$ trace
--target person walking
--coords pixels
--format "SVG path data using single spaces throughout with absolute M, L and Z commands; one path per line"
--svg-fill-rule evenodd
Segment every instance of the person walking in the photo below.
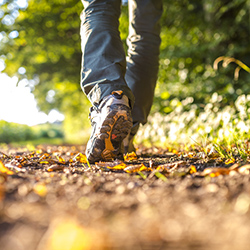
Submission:
M 128 51 L 126 56 L 120 36 L 119 29 L 119 19 L 121 12 L 121 0 L 82 0 L 84 9 L 81 15 L 81 41 L 82 55 L 81 86 L 91 103 L 90 116 L 92 128 L 92 132 L 86 148 L 86 155 L 90 163 L 102 160 L 107 161 L 118 158 L 123 154 L 135 150 L 133 144 L 133 139 L 138 130 L 140 124 L 145 124 L 152 105 L 157 78 L 159 63 L 160 31 L 160 20 L 162 13 L 162 0 L 128 0 L 129 16 L 129 34 L 127 39 Z

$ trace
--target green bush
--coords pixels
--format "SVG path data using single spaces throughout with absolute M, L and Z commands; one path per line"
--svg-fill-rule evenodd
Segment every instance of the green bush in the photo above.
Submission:
M 154 144 L 158 144 L 162 145 L 182 143 L 188 145 L 196 143 L 201 144 L 205 142 L 228 143 L 237 141 L 237 142 L 249 139 L 250 129 L 250 95 L 240 95 L 233 104 L 222 107 L 225 96 L 219 95 L 215 92 L 207 103 L 202 107 L 194 103 L 194 97 L 188 97 L 181 101 L 176 98 L 169 103 L 170 109 L 174 110 L 167 114 L 156 113 L 150 116 L 146 125 L 139 130 L 136 139 L 137 143 L 140 143 L 149 141 Z
M 53 138 L 63 138 L 64 136 L 61 126 L 62 125 L 52 124 L 45 124 L 39 125 L 32 127 L 30 127 L 26 125 L 17 124 L 4 121 L 0 121 L 0 143 L 9 143 L 14 142 L 29 141 L 36 140 L 44 138 L 52 139 Z

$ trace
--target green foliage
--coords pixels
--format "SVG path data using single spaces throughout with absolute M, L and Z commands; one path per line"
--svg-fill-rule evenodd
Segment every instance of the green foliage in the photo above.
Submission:
M 46 140 L 54 138 L 63 138 L 64 136 L 63 132 L 62 131 L 61 125 L 53 124 L 44 124 L 32 127 L 30 127 L 26 125 L 22 125 L 14 123 L 10 123 L 5 121 L 0 121 L 0 143 L 11 143 L 16 142 L 31 141 L 41 139 L 46 139 Z
M 201 109 L 207 103 L 214 92 L 223 95 L 223 103 L 220 104 L 224 106 L 235 101 L 240 94 L 246 94 L 250 92 L 249 77 L 247 73 L 242 71 L 238 82 L 233 79 L 234 68 L 233 64 L 226 68 L 219 68 L 218 72 L 214 71 L 212 67 L 214 61 L 220 56 L 227 56 L 239 59 L 246 64 L 250 66 L 250 61 L 249 57 L 250 47 L 248 40 L 250 31 L 249 12 L 250 1 L 246 0 L 234 0 L 230 1 L 222 0 L 218 1 L 212 0 L 201 0 L 171 1 L 165 1 L 166 8 L 162 20 L 162 40 L 159 79 L 155 97 L 154 111 L 159 111 L 163 113 L 168 113 L 172 111 L 169 107 L 169 102 L 177 97 L 182 100 L 191 95 L 194 99 L 194 103 L 199 104 Z
M 170 104 L 170 108 L 174 109 L 174 111 L 164 115 L 158 112 L 149 117 L 149 121 L 144 127 L 140 129 L 136 137 L 137 144 L 146 141 L 156 144 L 167 145 L 183 143 L 189 145 L 196 143 L 201 144 L 205 141 L 205 144 L 213 143 L 215 145 L 229 145 L 236 144 L 240 148 L 245 148 L 239 145 L 244 145 L 245 140 L 249 140 L 250 128 L 250 95 L 240 95 L 233 104 L 221 108 L 221 103 L 223 103 L 223 96 L 214 93 L 202 111 L 200 111 L 199 106 L 193 102 L 193 99 L 189 97 L 181 101 L 175 98 Z

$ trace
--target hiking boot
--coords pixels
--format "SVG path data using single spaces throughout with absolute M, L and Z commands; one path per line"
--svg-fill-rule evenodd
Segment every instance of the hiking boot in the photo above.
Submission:
M 121 146 L 122 142 L 127 136 L 130 132 L 132 125 L 131 109 L 129 105 L 128 97 L 124 95 L 122 91 L 115 91 L 110 95 L 105 97 L 101 102 L 98 107 L 91 107 L 90 112 L 90 117 L 92 128 L 92 132 L 89 140 L 87 144 L 86 153 L 87 158 L 90 163 L 93 163 L 101 160 L 108 161 L 112 160 L 120 156 Z
M 134 142 L 133 144 L 134 138 L 139 128 L 140 124 L 137 122 L 135 122 L 132 127 L 130 132 L 124 140 L 123 140 L 121 149 L 121 153 L 124 154 L 130 153 L 132 152 L 136 152 L 136 148 L 134 146 Z
M 133 143 L 134 137 L 135 136 L 130 134 L 123 140 L 121 148 L 121 152 L 123 155 L 128 153 L 135 152 L 136 152 L 136 148 L 135 148 Z

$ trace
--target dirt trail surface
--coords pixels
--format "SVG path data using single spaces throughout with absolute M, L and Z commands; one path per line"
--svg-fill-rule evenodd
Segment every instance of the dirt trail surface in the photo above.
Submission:
M 153 148 L 148 149 L 140 148 L 137 152 L 138 159 L 129 158 L 124 162 L 99 163 L 89 166 L 84 161 L 84 156 L 79 152 L 84 152 L 84 147 L 63 146 L 65 147 L 45 146 L 36 148 L 33 152 L 20 149 L 5 148 L 1 150 L 0 187 L 0 250 L 58 250 L 107 249 L 237 249 L 249 249 L 250 223 L 250 183 L 249 166 L 247 165 L 239 171 L 239 165 L 223 165 L 215 159 L 206 159 L 197 154 L 186 155 L 182 153 Z M 211 173 L 211 167 L 218 170 Z M 226 170 L 231 166 L 231 170 Z

